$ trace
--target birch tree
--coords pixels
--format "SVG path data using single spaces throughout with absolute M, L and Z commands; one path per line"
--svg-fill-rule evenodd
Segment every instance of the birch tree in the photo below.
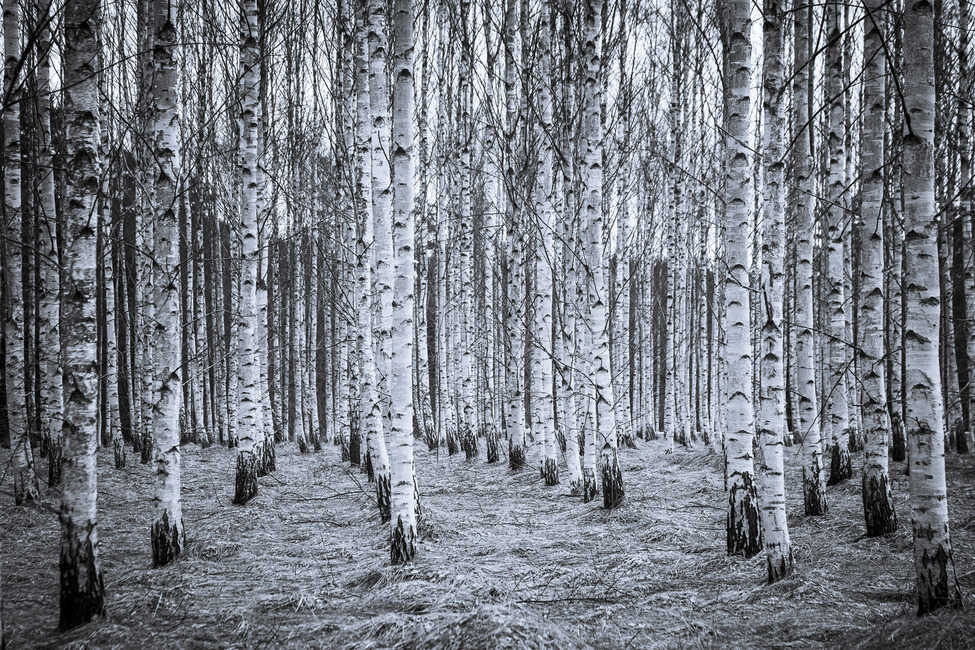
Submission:
M 385 374 L 387 345 L 385 340 L 390 337 L 393 288 L 389 279 L 393 261 L 388 250 L 391 245 L 391 180 L 387 151 L 389 124 L 389 95 L 386 71 L 385 7 L 381 0 L 369 0 L 366 6 L 365 43 L 369 71 L 367 76 L 369 99 L 369 167 L 371 174 L 369 193 L 372 212 L 365 217 L 373 221 L 368 232 L 374 239 L 365 243 L 371 249 L 371 258 L 375 271 L 361 288 L 366 292 L 363 300 L 371 302 L 375 293 L 379 293 L 380 307 L 377 332 L 373 350 L 364 353 L 374 355 L 371 365 L 368 357 L 364 358 L 367 377 L 371 366 L 376 380 L 375 402 L 365 404 L 370 454 L 376 482 L 381 518 L 387 522 L 391 516 L 392 490 L 392 468 L 387 456 L 385 432 L 388 419 L 384 416 L 382 382 L 381 377 Z M 371 311 L 363 328 L 374 327 Z M 382 363 L 377 362 L 375 358 L 377 351 Z M 385 307 L 388 295 L 389 310 Z M 377 284 L 372 285 L 373 276 Z
M 182 393 L 181 380 L 181 343 L 178 294 L 179 244 L 179 228 L 176 211 L 178 173 L 176 168 L 179 152 L 176 71 L 177 62 L 175 49 L 177 38 L 174 0 L 153 0 L 154 47 L 153 120 L 153 168 L 155 225 L 154 232 L 154 301 L 155 326 L 152 335 L 153 361 L 155 365 L 153 424 L 153 453 L 155 468 L 151 536 L 154 565 L 165 565 L 180 555 L 185 545 L 181 505 L 181 463 L 179 422 Z
M 65 45 L 63 56 L 65 122 L 69 125 L 66 156 L 67 186 L 65 217 L 62 319 L 62 345 L 65 394 L 71 395 L 64 405 L 63 491 L 60 512 L 60 628 L 72 628 L 105 614 L 104 585 L 100 568 L 96 515 L 96 397 L 97 391 L 95 294 L 96 290 L 96 233 L 94 223 L 99 182 L 98 131 L 99 110 L 98 89 L 100 8 L 98 0 L 68 0 L 64 12 Z
M 583 235 L 586 239 L 589 266 L 590 300 L 591 353 L 595 424 L 601 446 L 600 458 L 604 508 L 612 509 L 621 504 L 624 494 L 622 475 L 618 460 L 617 437 L 609 354 L 608 308 L 611 285 L 608 278 L 608 257 L 605 250 L 606 234 L 603 200 L 603 127 L 600 109 L 603 94 L 601 69 L 602 51 L 603 0 L 587 0 L 585 7 L 583 56 L 585 63 L 585 98 L 583 124 L 586 147 L 586 156 L 583 174 L 585 195 L 583 203 L 584 218 Z
M 961 607 L 962 599 L 955 571 L 949 528 L 944 458 L 945 438 L 937 336 L 940 302 L 937 238 L 939 223 L 935 200 L 934 151 L 935 103 L 934 80 L 934 19 L 932 6 L 927 1 L 906 6 L 903 19 L 904 58 L 903 67 L 904 132 L 903 147 L 904 224 L 906 239 L 904 286 L 907 294 L 904 334 L 907 361 L 904 382 L 907 387 L 907 431 L 910 466 L 910 491 L 914 556 L 919 616 L 944 607 Z
M 796 357 L 800 445 L 802 453 L 802 477 L 804 509 L 807 516 L 823 515 L 828 511 L 822 459 L 821 426 L 816 386 L 813 299 L 813 244 L 815 229 L 812 143 L 814 132 L 810 107 L 812 66 L 813 62 L 811 33 L 813 20 L 812 7 L 796 7 L 794 14 L 795 62 L 793 80 L 796 133 L 794 138 L 795 160 L 793 175 L 796 186 L 795 201 L 793 208 L 796 243 L 796 280 L 795 315 L 797 330 L 795 352 Z
M 843 32 L 841 5 L 837 0 L 830 0 L 825 7 L 828 33 L 826 70 L 824 74 L 828 75 L 827 94 L 829 164 L 825 207 L 828 230 L 828 261 L 827 265 L 829 324 L 828 340 L 829 362 L 826 402 L 828 422 L 831 432 L 831 464 L 829 484 L 833 485 L 852 477 L 849 442 L 850 438 L 850 424 L 847 381 L 845 265 L 846 248 L 845 239 L 846 216 L 845 208 L 847 199 L 844 184 L 845 165 L 843 55 Z
M 770 583 L 788 576 L 794 567 L 785 504 L 783 434 L 785 427 L 784 409 L 785 399 L 783 351 L 784 238 L 786 134 L 787 86 L 784 73 L 786 57 L 784 21 L 789 14 L 788 0 L 764 0 L 764 116 L 763 153 L 765 157 L 765 201 L 763 206 L 762 251 L 761 322 L 759 418 L 759 500 L 763 539 Z
M 413 369 L 415 277 L 414 256 L 414 182 L 413 145 L 414 93 L 413 68 L 413 20 L 411 0 L 393 0 L 393 108 L 392 171 L 394 186 L 392 237 L 394 256 L 395 281 L 393 289 L 393 307 L 394 315 L 391 389 L 392 427 L 390 439 L 392 520 L 391 541 L 391 563 L 396 564 L 411 562 L 415 554 L 418 512 L 413 452 L 413 419 L 414 411 L 412 385 Z
M 260 117 L 259 33 L 257 0 L 242 0 L 240 20 L 241 78 L 240 84 L 241 104 L 239 153 L 242 182 L 240 210 L 241 243 L 239 316 L 236 328 L 239 361 L 236 381 L 239 404 L 236 408 L 238 447 L 234 503 L 244 504 L 257 494 L 258 457 L 262 454 L 264 429 L 262 419 L 262 400 L 257 336 L 260 329 L 256 289 L 259 263 L 257 198 L 258 128 Z
M 724 246 L 727 270 L 724 280 L 725 301 L 724 322 L 728 396 L 726 410 L 727 431 L 725 435 L 726 463 L 726 481 L 729 497 L 726 525 L 728 554 L 750 557 L 761 551 L 757 488 L 755 481 L 753 456 L 754 414 L 752 402 L 751 302 L 748 267 L 749 211 L 751 203 L 752 169 L 749 157 L 750 80 L 752 73 L 752 57 L 750 3 L 746 0 L 725 0 L 722 13 L 726 53 L 724 110 L 725 152 L 724 188 L 728 198 L 724 215 Z
M 38 171 L 40 178 L 38 184 L 40 214 L 38 239 L 40 272 L 40 284 L 38 288 L 40 337 L 38 341 L 38 352 L 41 375 L 39 391 L 42 429 L 41 435 L 46 439 L 49 464 L 48 485 L 55 486 L 60 485 L 61 475 L 63 400 L 62 385 L 60 319 L 60 263 L 58 245 L 58 216 L 56 206 L 50 107 L 50 59 L 51 39 L 50 34 L 51 2 L 45 2 L 38 17 L 38 53 L 39 59 L 37 71 Z M 115 351 L 109 346 L 109 383 L 113 377 L 111 361 Z M 113 335 L 114 321 L 107 325 L 110 339 Z M 110 405 L 116 405 L 109 388 Z M 108 314 L 114 312 L 106 307 Z
M 535 209 L 538 222 L 538 252 L 536 259 L 535 293 L 536 297 L 536 334 L 537 348 L 533 361 L 539 369 L 532 381 L 537 381 L 535 408 L 538 414 L 535 419 L 539 429 L 542 453 L 540 470 L 546 486 L 553 486 L 559 483 L 556 441 L 554 427 L 553 372 L 552 302 L 554 253 L 553 232 L 554 226 L 553 201 L 553 166 L 551 68 L 551 11 L 549 1 L 543 0 L 540 10 L 539 25 L 538 97 L 539 109 L 539 170 L 535 193 Z
M 866 12 L 864 44 L 865 69 L 864 112 L 861 140 L 863 173 L 862 210 L 863 223 L 860 240 L 860 272 L 858 348 L 860 358 L 858 383 L 861 387 L 866 460 L 862 478 L 862 494 L 867 533 L 871 536 L 892 534 L 897 529 L 888 471 L 888 441 L 890 433 L 884 353 L 884 231 L 882 210 L 886 164 L 884 143 L 886 60 L 882 11 L 882 0 L 866 0 L 864 4 Z
M 7 290 L 7 305 L 5 323 L 6 352 L 5 363 L 8 424 L 14 449 L 12 467 L 15 500 L 17 504 L 38 499 L 39 494 L 28 430 L 26 394 L 27 387 L 25 337 L 25 319 L 23 295 L 23 277 L 25 252 L 22 238 L 23 220 L 21 184 L 21 137 L 20 104 L 23 94 L 21 74 L 20 19 L 20 0 L 3 0 L 4 56 L 4 83 L 5 99 L 3 111 L 4 135 L 4 213 L 6 253 L 5 271 Z

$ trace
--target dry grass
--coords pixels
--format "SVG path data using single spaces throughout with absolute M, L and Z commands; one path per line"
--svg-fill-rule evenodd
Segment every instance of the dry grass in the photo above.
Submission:
M 184 450 L 184 518 L 189 541 L 187 553 L 171 567 L 152 569 L 148 534 L 151 479 L 145 465 L 114 471 L 110 453 L 100 455 L 99 531 L 110 618 L 68 633 L 57 632 L 57 494 L 48 493 L 49 505 L 18 509 L 5 494 L 1 510 L 3 590 L 11 647 L 132 647 L 519 648 L 851 647 L 968 648 L 975 646 L 975 615 L 956 611 L 919 620 L 914 616 L 913 569 L 906 519 L 892 539 L 864 539 L 858 483 L 830 488 L 830 516 L 813 520 L 802 518 L 794 456 L 789 453 L 789 514 L 798 561 L 797 575 L 771 587 L 764 585 L 764 558 L 728 558 L 724 553 L 724 502 L 719 457 L 704 450 L 681 450 L 665 456 L 662 441 L 625 451 L 622 461 L 627 490 L 625 506 L 612 513 L 565 495 L 563 488 L 545 488 L 533 470 L 513 475 L 506 467 L 429 454 L 417 444 L 419 478 L 428 522 L 414 566 L 388 568 L 386 532 L 374 512 L 371 487 L 360 473 L 336 462 L 337 450 L 302 457 L 290 446 L 279 447 L 279 472 L 262 480 L 259 496 L 246 507 L 232 506 L 234 455 L 222 448 Z M 951 456 L 948 461 L 954 552 L 960 580 L 969 604 L 975 596 L 975 458 Z M 898 513 L 909 517 L 903 465 L 893 465 Z

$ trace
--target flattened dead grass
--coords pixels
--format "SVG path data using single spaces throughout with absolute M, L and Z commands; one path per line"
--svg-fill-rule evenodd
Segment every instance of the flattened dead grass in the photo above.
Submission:
M 188 538 L 187 553 L 169 568 L 152 569 L 148 534 L 151 482 L 148 468 L 137 464 L 116 472 L 110 453 L 99 456 L 99 531 L 110 618 L 64 634 L 57 631 L 57 493 L 48 492 L 41 506 L 14 507 L 6 494 L 0 510 L 4 599 L 10 647 L 187 648 L 321 647 L 326 648 L 603 648 L 820 647 L 971 648 L 975 643 L 975 617 L 969 610 L 916 619 L 904 465 L 892 464 L 896 505 L 902 523 L 892 539 L 863 538 L 859 481 L 829 488 L 830 515 L 816 519 L 803 518 L 794 449 L 787 450 L 788 510 L 797 558 L 798 573 L 777 585 L 766 586 L 764 558 L 728 558 L 724 553 L 724 502 L 720 456 L 701 448 L 666 454 L 659 440 L 622 453 L 627 501 L 612 513 L 567 495 L 563 487 L 545 488 L 534 469 L 512 474 L 505 466 L 429 453 L 417 445 L 418 472 L 426 523 L 412 567 L 388 567 L 387 529 L 378 522 L 371 487 L 359 471 L 337 462 L 337 448 L 304 456 L 288 445 L 278 447 L 278 473 L 262 479 L 258 497 L 245 507 L 232 506 L 234 453 L 225 449 L 188 447 L 184 454 L 184 517 Z M 951 455 L 948 460 L 949 494 L 956 565 L 967 603 L 975 604 L 975 458 Z

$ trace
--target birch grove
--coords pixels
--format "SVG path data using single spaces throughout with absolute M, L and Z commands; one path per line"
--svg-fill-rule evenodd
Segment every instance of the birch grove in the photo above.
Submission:
M 718 645 L 940 643 L 926 634 L 940 625 L 950 646 L 969 619 L 963 611 L 918 627 L 890 604 L 917 600 L 917 615 L 960 609 L 972 594 L 971 474 L 975 441 L 975 122 L 971 1 L 888 3 L 598 0 L 234 0 L 3 0 L 4 58 L 0 417 L 3 571 L 0 643 L 134 645 L 132 620 L 142 617 L 160 645 L 274 644 L 273 624 L 303 645 L 437 647 L 457 638 L 478 647 L 510 638 L 557 647 L 603 643 L 581 608 L 609 606 L 632 645 Z M 29 629 L 53 583 L 52 502 L 58 509 L 58 632 Z M 812 585 L 833 595 L 786 616 L 780 606 Z M 383 604 L 382 622 L 338 617 L 344 596 L 367 609 Z M 241 602 L 219 604 L 212 591 L 232 574 Z M 632 579 L 682 594 L 653 605 Z M 823 630 L 760 623 L 794 616 Z M 725 602 L 728 623 L 714 620 L 704 602 Z M 316 638 L 289 617 L 314 614 Z M 73 638 L 55 636 L 112 614 Z M 188 623 L 157 630 L 178 611 Z M 755 578 L 776 587 L 741 590 Z

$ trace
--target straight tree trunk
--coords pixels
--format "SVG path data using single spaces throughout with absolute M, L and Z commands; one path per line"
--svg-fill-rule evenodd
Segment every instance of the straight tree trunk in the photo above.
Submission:
M 65 42 L 63 57 L 65 122 L 69 125 L 66 157 L 67 181 L 63 277 L 66 297 L 62 305 L 62 345 L 65 394 L 70 395 L 64 406 L 64 433 L 63 488 L 60 515 L 60 628 L 73 628 L 105 614 L 104 585 L 99 563 L 96 515 L 96 402 L 97 390 L 95 297 L 96 293 L 96 231 L 91 226 L 100 174 L 98 155 L 98 89 L 100 8 L 97 0 L 71 0 L 66 3 L 64 16 Z
M 725 350 L 727 373 L 727 393 L 725 446 L 726 458 L 726 481 L 729 497 L 726 524 L 728 554 L 752 557 L 761 550 L 757 488 L 754 474 L 753 445 L 755 430 L 752 396 L 751 297 L 749 288 L 748 255 L 749 221 L 752 182 L 749 149 L 750 84 L 752 60 L 750 4 L 747 0 L 725 0 L 722 13 L 724 17 L 724 38 L 727 50 L 724 73 L 726 92 L 724 99 L 725 163 L 724 190 L 728 197 L 724 217 L 725 257 L 728 270 L 723 282 L 725 291 L 724 311 Z
M 822 459 L 822 441 L 816 385 L 813 297 L 813 242 L 815 234 L 813 159 L 811 146 L 814 131 L 810 109 L 812 92 L 811 75 L 812 52 L 810 34 L 813 22 L 812 8 L 798 7 L 795 11 L 795 71 L 793 80 L 796 127 L 794 181 L 796 185 L 794 212 L 794 222 L 796 229 L 796 260 L 797 288 L 795 298 L 796 340 L 795 346 L 800 445 L 802 453 L 802 476 L 804 511 L 807 516 L 824 515 L 828 510 Z
M 257 201 L 258 131 L 260 116 L 260 90 L 258 12 L 257 0 L 244 0 L 241 17 L 241 126 L 239 148 L 242 182 L 240 214 L 241 238 L 239 321 L 237 327 L 237 351 L 240 357 L 236 382 L 239 405 L 235 407 L 237 418 L 236 432 L 239 446 L 238 451 L 234 503 L 244 504 L 257 494 L 258 457 L 262 450 L 264 433 L 261 408 L 260 369 L 257 338 L 260 328 L 256 289 L 259 262 Z
M 760 355 L 761 388 L 759 395 L 759 503 L 769 582 L 773 583 L 792 573 L 794 559 L 786 517 L 783 446 L 785 392 L 784 388 L 783 339 L 784 248 L 785 178 L 786 151 L 784 139 L 786 135 L 787 86 L 784 73 L 786 57 L 784 21 L 789 14 L 788 0 L 764 0 L 764 155 L 766 159 L 765 200 L 763 208 L 761 313 L 762 317 Z
M 51 44 L 49 21 L 51 2 L 46 2 L 39 17 L 39 30 L 38 49 L 40 58 L 37 74 L 37 118 L 39 122 L 39 162 L 38 166 L 40 203 L 38 247 L 41 283 L 38 288 L 40 336 L 38 342 L 38 351 L 41 374 L 40 387 L 41 435 L 47 442 L 49 461 L 48 485 L 59 486 L 61 478 L 63 400 L 62 385 L 60 319 L 60 263 L 58 245 L 58 214 L 56 209 L 50 112 L 50 59 L 49 52 Z M 106 314 L 107 318 L 109 403 L 110 409 L 114 408 L 117 422 L 118 396 L 114 360 L 115 353 L 114 290 L 114 277 L 111 272 L 113 254 L 109 253 L 106 274 Z
M 583 127 L 586 140 L 586 157 L 583 172 L 585 196 L 583 203 L 584 224 L 582 235 L 587 239 L 586 244 L 590 266 L 590 309 L 592 377 L 595 402 L 595 429 L 598 435 L 604 508 L 611 509 L 620 505 L 624 496 L 623 479 L 618 459 L 617 438 L 613 391 L 610 369 L 608 318 L 609 294 L 612 289 L 608 276 L 608 256 L 605 249 L 603 202 L 603 141 L 604 135 L 600 111 L 603 94 L 601 69 L 603 8 L 603 0 L 587 0 L 584 20 L 585 102 L 583 109 Z
M 850 423 L 847 387 L 846 304 L 844 262 L 846 254 L 845 234 L 847 214 L 845 209 L 847 200 L 844 184 L 845 172 L 843 78 L 843 64 L 841 6 L 837 0 L 830 0 L 826 7 L 828 36 L 827 51 L 827 97 L 829 121 L 828 145 L 829 149 L 828 186 L 826 209 L 828 225 L 828 240 L 829 326 L 828 339 L 830 372 L 827 381 L 826 409 L 832 434 L 830 486 L 849 479 L 852 475 L 849 445 Z
M 392 514 L 391 525 L 391 564 L 410 563 L 414 556 L 419 514 L 419 507 L 413 455 L 413 408 L 412 393 L 415 297 L 414 236 L 414 215 L 413 121 L 414 117 L 413 42 L 412 0 L 393 0 L 393 14 L 392 177 L 394 185 L 392 235 L 394 272 L 391 392 L 392 427 L 390 439 L 391 495 Z
M 867 0 L 864 43 L 865 68 L 864 75 L 863 122 L 861 140 L 863 172 L 862 215 L 863 222 L 860 241 L 859 334 L 858 348 L 860 355 L 858 384 L 861 388 L 866 460 L 863 470 L 862 494 L 868 536 L 890 535 L 897 529 L 888 469 L 888 442 L 890 434 L 884 352 L 884 231 L 882 211 L 886 164 L 884 146 L 886 59 L 884 44 L 883 0 Z
M 907 387 L 907 432 L 910 463 L 910 486 L 913 540 L 919 616 L 944 607 L 961 608 L 962 599 L 955 571 L 949 530 L 944 460 L 945 452 L 942 396 L 940 381 L 937 332 L 940 306 L 937 237 L 939 224 L 935 199 L 934 156 L 934 19 L 932 6 L 924 1 L 904 8 L 904 35 L 903 94 L 905 123 L 903 163 L 904 213 L 907 263 L 904 280 L 907 295 L 904 336 L 907 360 L 904 382 Z
M 23 219 L 21 181 L 21 143 L 20 102 L 23 95 L 21 74 L 20 19 L 20 0 L 3 0 L 3 20 L 5 57 L 4 72 L 5 103 L 3 111 L 4 133 L 4 211 L 6 254 L 5 266 L 7 305 L 5 324 L 6 353 L 5 360 L 6 377 L 7 419 L 13 448 L 12 467 L 15 501 L 18 505 L 26 501 L 34 501 L 40 496 L 28 432 L 27 401 L 27 370 L 26 366 L 24 292 L 23 277 L 27 255 L 22 239 Z
M 185 547 L 181 505 L 181 464 L 179 419 L 182 394 L 182 367 L 179 304 L 179 225 L 177 217 L 177 172 L 175 165 L 179 158 L 177 74 L 175 8 L 171 0 L 153 0 L 152 8 L 154 32 L 153 134 L 154 232 L 154 287 L 153 304 L 156 322 L 152 332 L 153 362 L 155 366 L 153 417 L 153 453 L 155 468 L 151 537 L 154 565 L 162 566 L 177 558 Z

